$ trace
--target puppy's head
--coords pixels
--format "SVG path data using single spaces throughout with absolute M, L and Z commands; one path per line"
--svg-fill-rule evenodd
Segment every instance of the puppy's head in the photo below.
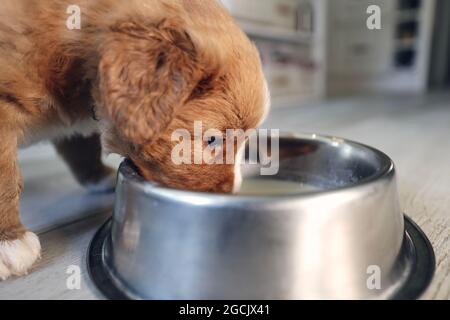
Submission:
M 197 191 L 220 192 L 231 192 L 236 189 L 240 181 L 239 161 L 230 164 L 225 158 L 227 154 L 236 157 L 243 148 L 243 143 L 225 133 L 227 129 L 251 129 L 259 125 L 268 112 L 269 95 L 256 48 L 234 24 L 227 20 L 225 30 L 181 22 L 177 19 L 162 19 L 158 24 L 143 24 L 135 22 L 123 22 L 112 28 L 112 37 L 104 46 L 99 71 L 99 103 L 106 125 L 103 133 L 104 143 L 109 150 L 129 157 L 136 165 L 146 179 L 171 187 Z M 181 142 L 173 139 L 173 132 L 180 131 L 190 134 L 190 151 L 192 163 L 177 163 L 173 158 L 173 150 Z M 208 162 L 207 156 L 195 162 L 195 152 L 215 145 L 216 154 L 223 155 L 223 165 L 218 161 Z M 193 125 L 201 121 L 203 137 L 197 136 Z

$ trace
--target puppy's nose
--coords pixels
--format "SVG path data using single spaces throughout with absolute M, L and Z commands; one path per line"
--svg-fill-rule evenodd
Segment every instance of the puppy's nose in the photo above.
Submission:
M 234 191 L 234 177 L 231 178 L 221 182 L 222 183 L 217 184 L 213 191 L 215 192 L 222 193 L 233 193 Z

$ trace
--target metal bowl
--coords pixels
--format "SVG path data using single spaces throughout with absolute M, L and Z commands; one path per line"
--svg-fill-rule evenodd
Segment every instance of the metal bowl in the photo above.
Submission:
M 199 193 L 170 189 L 144 181 L 128 160 L 120 166 L 116 194 L 116 202 L 112 220 L 107 222 L 97 234 L 91 244 L 88 264 L 93 280 L 108 298 L 169 299 L 402 299 L 417 298 L 427 286 L 433 275 L 435 262 L 432 248 L 425 236 L 413 222 L 403 215 L 399 205 L 394 164 L 388 156 L 370 147 L 342 139 L 312 135 L 280 136 L 280 154 L 279 173 L 269 179 L 290 182 L 309 187 L 292 192 L 227 195 Z M 256 165 L 243 165 L 244 181 L 262 179 Z

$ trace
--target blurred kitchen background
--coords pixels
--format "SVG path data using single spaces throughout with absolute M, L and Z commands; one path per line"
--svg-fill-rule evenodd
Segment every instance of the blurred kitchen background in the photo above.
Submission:
M 245 0 L 223 0 L 223 2 L 259 47 L 272 94 L 274 107 L 291 106 L 313 99 L 323 99 L 353 95 L 394 93 L 419 94 L 435 89 L 448 87 L 449 79 L 450 2 L 445 0 Z M 369 15 L 366 11 L 370 5 L 378 5 L 381 9 L 381 30 L 369 30 L 366 24 Z

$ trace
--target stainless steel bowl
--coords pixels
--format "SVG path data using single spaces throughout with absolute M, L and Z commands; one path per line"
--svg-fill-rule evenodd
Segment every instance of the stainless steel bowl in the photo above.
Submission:
M 127 160 L 119 169 L 115 208 L 112 219 L 99 231 L 91 245 L 89 264 L 93 280 L 107 296 L 114 298 L 175 299 L 358 299 L 417 298 L 430 282 L 434 269 L 434 255 L 429 242 L 417 226 L 404 216 L 399 206 L 394 165 L 388 156 L 370 147 L 342 139 L 312 135 L 297 135 L 280 137 L 280 168 L 278 174 L 269 179 L 288 181 L 314 187 L 284 194 L 226 195 L 189 192 L 165 188 L 143 180 Z M 245 180 L 261 178 L 255 165 L 243 165 Z

